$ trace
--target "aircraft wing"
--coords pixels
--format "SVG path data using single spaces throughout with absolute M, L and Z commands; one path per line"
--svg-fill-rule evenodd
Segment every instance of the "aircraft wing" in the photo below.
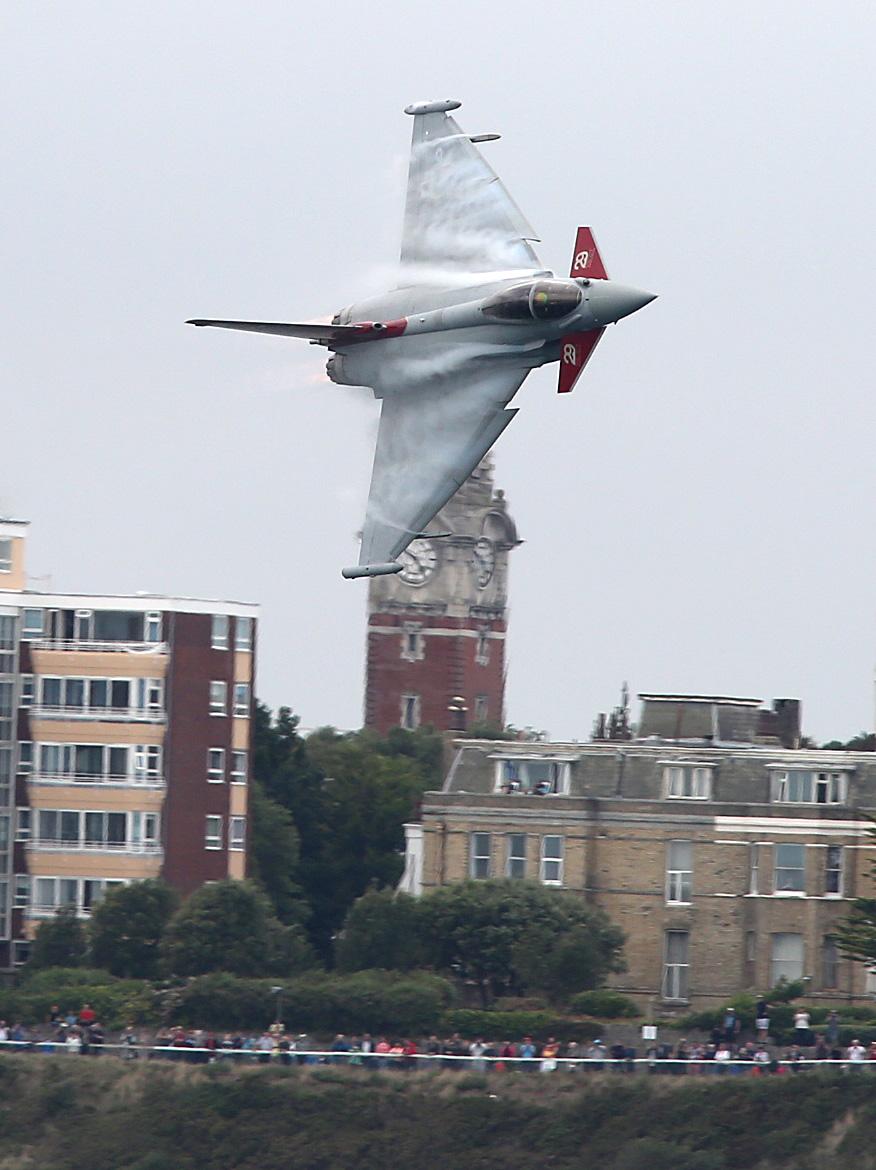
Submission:
M 453 118 L 441 110 L 428 109 L 426 113 L 409 106 L 414 121 L 401 254 L 404 283 L 429 283 L 430 273 L 456 274 L 543 269 L 530 242 L 539 239 L 487 161 Z M 459 103 L 442 103 L 451 107 Z
M 365 524 L 362 537 L 359 566 L 382 565 L 393 562 L 461 486 L 518 411 L 506 407 L 529 372 L 526 368 L 503 365 L 501 369 L 480 366 L 464 376 L 458 372 L 425 381 L 417 388 L 389 393 L 383 401 Z

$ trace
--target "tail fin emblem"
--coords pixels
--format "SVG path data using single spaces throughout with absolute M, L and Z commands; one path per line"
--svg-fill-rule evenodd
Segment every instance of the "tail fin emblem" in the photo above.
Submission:
M 562 359 L 564 364 L 574 366 L 578 365 L 578 354 L 576 345 L 573 343 L 566 343 L 563 347 Z
M 579 270 L 585 270 L 590 266 L 591 255 L 589 250 L 581 250 L 575 256 L 573 266 L 573 272 Z

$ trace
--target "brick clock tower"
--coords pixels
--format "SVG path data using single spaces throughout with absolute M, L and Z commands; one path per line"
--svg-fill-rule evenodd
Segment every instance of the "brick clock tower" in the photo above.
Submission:
M 502 492 L 493 490 L 493 463 L 488 455 L 433 521 L 424 537 L 414 540 L 400 559 L 404 567 L 400 574 L 372 578 L 369 584 L 365 726 L 384 732 L 395 725 L 412 729 L 427 724 L 439 730 L 460 730 L 476 725 L 503 726 L 508 553 L 520 543 Z

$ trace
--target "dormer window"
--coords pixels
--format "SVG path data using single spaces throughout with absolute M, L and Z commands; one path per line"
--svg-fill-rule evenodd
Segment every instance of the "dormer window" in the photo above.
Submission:
M 774 770 L 772 777 L 772 802 L 777 803 L 816 804 L 842 804 L 846 802 L 849 775 L 845 772 L 820 772 L 793 769 L 795 770 Z
M 680 799 L 709 800 L 712 793 L 712 766 L 697 764 L 684 764 L 672 763 L 664 766 L 664 789 L 667 798 Z
M 497 760 L 496 791 L 507 794 L 517 794 L 543 796 L 564 793 L 568 789 L 569 761 L 562 761 L 531 758 L 507 758 Z

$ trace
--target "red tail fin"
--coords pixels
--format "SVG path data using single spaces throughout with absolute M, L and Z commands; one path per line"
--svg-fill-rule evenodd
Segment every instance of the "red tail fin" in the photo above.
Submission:
M 604 331 L 603 327 L 602 329 L 572 334 L 562 337 L 561 346 L 558 392 L 563 393 L 571 391 L 593 352 Z
M 579 227 L 577 234 L 570 275 L 573 278 L 608 279 L 607 273 L 590 227 Z

